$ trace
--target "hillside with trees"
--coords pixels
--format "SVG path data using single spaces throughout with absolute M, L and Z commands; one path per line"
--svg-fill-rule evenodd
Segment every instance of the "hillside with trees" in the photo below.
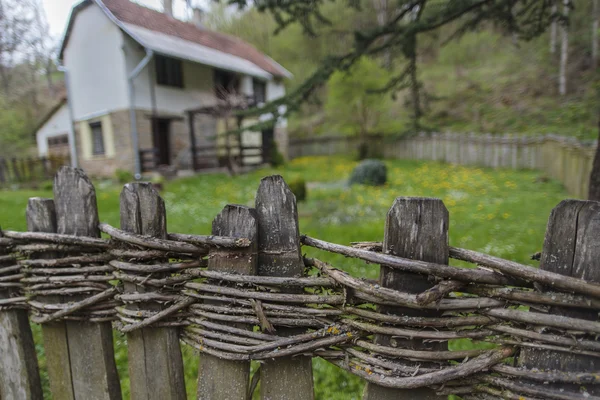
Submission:
M 49 26 L 40 0 L 0 0 L 0 157 L 24 155 L 33 150 L 35 141 L 34 132 L 36 125 L 48 110 L 52 108 L 65 93 L 62 75 L 57 69 L 54 60 L 56 40 L 49 35 Z
M 586 139 L 596 138 L 599 105 L 597 64 L 598 0 L 573 2 L 525 2 L 521 9 L 530 8 L 529 14 L 518 15 L 519 5 L 511 9 L 490 8 L 496 15 L 485 15 L 485 9 L 474 17 L 466 14 L 434 29 L 421 31 L 413 43 L 403 42 L 370 56 L 371 68 L 356 67 L 333 75 L 327 83 L 316 89 L 291 117 L 290 125 L 294 136 L 325 133 L 364 134 L 364 128 L 349 129 L 352 124 L 360 125 L 357 107 L 366 110 L 365 101 L 372 101 L 378 110 L 377 123 L 368 123 L 369 133 L 380 132 L 399 135 L 418 131 L 446 131 L 503 134 L 535 135 L 551 133 Z M 221 5 L 213 5 L 207 16 L 207 24 L 212 28 L 243 38 L 279 61 L 294 74 L 288 89 L 297 89 L 330 58 L 342 55 L 356 46 L 357 32 L 368 32 L 384 26 L 388 18 L 402 11 L 390 9 L 406 3 L 389 0 L 336 1 L 320 3 L 320 14 L 308 25 L 300 18 L 289 24 L 285 21 L 292 13 L 281 8 L 278 14 L 260 2 L 241 11 Z M 448 4 L 461 2 L 429 1 L 422 8 L 426 15 Z M 414 22 L 421 17 L 418 5 L 401 17 Z M 354 90 L 346 88 L 342 81 L 360 83 Z M 377 39 L 380 44 L 392 39 L 389 34 Z M 390 100 L 382 111 L 382 96 Z M 353 96 L 358 90 L 372 96 Z M 501 15 L 506 11 L 516 15 Z M 375 102 L 366 97 L 378 97 Z

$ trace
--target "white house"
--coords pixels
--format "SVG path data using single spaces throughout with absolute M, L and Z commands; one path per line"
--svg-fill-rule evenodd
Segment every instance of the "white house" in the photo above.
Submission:
M 225 129 L 226 123 L 208 114 L 191 119 L 188 111 L 216 104 L 224 89 L 248 96 L 258 103 L 275 99 L 285 95 L 283 80 L 291 74 L 275 61 L 240 39 L 205 29 L 196 17 L 194 22 L 186 22 L 172 18 L 172 11 L 167 9 L 162 13 L 127 0 L 84 0 L 73 7 L 60 50 L 59 59 L 65 71 L 69 108 L 65 103 L 42 124 L 37 133 L 39 152 L 45 153 L 48 137 L 64 131 L 65 114 L 69 116 L 67 127 L 72 157 L 90 175 L 111 176 L 117 168 L 142 173 L 144 154 L 152 154 L 157 164 L 173 165 L 178 168 L 191 168 L 192 148 L 214 143 L 219 132 Z M 273 131 L 258 133 L 258 144 L 263 139 L 276 141 L 282 151 L 287 145 L 286 121 L 278 121 Z
M 71 128 L 71 121 L 66 98 L 62 98 L 47 114 L 38 125 L 36 129 L 36 138 L 39 157 L 46 157 L 52 155 L 69 156 L 68 138 Z

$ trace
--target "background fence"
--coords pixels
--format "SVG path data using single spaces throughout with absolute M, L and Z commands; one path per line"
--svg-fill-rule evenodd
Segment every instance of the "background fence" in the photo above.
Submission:
M 0 231 L 0 399 L 42 399 L 35 349 L 28 320 L 41 324 L 52 395 L 58 399 L 120 399 L 121 393 L 113 351 L 112 326 L 127 334 L 132 399 L 185 399 L 180 340 L 200 351 L 197 398 L 249 400 L 259 380 L 262 399 L 314 399 L 311 357 L 320 357 L 367 382 L 364 399 L 432 399 L 458 393 L 466 399 L 600 399 L 600 351 L 598 314 L 600 305 L 600 202 L 565 200 L 550 215 L 539 269 L 448 245 L 449 214 L 441 199 L 398 197 L 388 212 L 382 242 L 357 242 L 351 247 L 300 235 L 295 197 L 280 176 L 264 177 L 258 189 L 254 208 L 229 204 L 214 218 L 211 236 L 167 233 L 165 204 L 150 183 L 125 184 L 120 197 L 121 229 L 99 222 L 94 186 L 81 170 L 63 166 L 54 180 L 54 199 L 31 198 L 26 208 L 28 232 Z M 381 265 L 379 282 L 360 279 L 314 258 L 301 257 L 308 247 L 363 260 L 371 269 Z M 466 339 L 488 344 L 451 352 L 448 340 Z M 471 262 L 476 268 L 449 267 L 449 258 Z M 261 361 L 260 371 L 250 378 L 250 360 Z
M 444 133 L 435 133 L 399 138 L 389 138 L 379 135 L 372 136 L 369 140 L 372 152 L 388 158 L 427 160 L 439 161 L 457 164 L 499 168 L 526 169 L 536 169 L 542 171 L 550 177 L 559 180 L 572 195 L 582 198 L 587 198 L 589 179 L 596 146 L 595 142 L 584 143 L 572 138 L 549 135 L 538 137 L 525 137 Z M 335 136 L 319 136 L 310 138 L 291 139 L 289 143 L 289 154 L 291 158 L 312 155 L 350 154 L 357 151 L 360 142 L 357 137 Z
M 68 156 L 62 156 L 56 155 L 47 157 L 0 158 L 0 187 L 6 185 L 14 184 L 33 183 L 52 179 L 58 168 L 64 165 L 68 165 L 70 161 Z

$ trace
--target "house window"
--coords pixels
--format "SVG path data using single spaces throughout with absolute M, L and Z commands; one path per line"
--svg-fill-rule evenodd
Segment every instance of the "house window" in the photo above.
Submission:
M 266 101 L 266 83 L 263 81 L 253 78 L 253 88 L 254 98 L 257 104 L 258 103 L 265 103 Z
M 94 122 L 89 124 L 91 130 L 92 142 L 92 155 L 104 155 L 105 153 L 104 141 L 102 127 L 102 122 Z
M 60 136 L 50 137 L 47 140 L 49 148 L 50 147 L 58 147 L 63 146 L 68 144 L 68 135 L 58 135 Z
M 162 85 L 183 88 L 183 72 L 181 60 L 156 55 L 155 59 L 156 71 L 157 84 Z
M 214 72 L 214 83 L 215 95 L 220 99 L 224 99 L 230 94 L 239 92 L 239 76 L 234 73 L 227 71 L 215 69 Z

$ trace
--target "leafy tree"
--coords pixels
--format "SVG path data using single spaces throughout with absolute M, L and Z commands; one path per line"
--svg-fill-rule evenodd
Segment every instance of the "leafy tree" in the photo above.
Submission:
M 413 106 L 413 117 L 417 127 L 421 113 L 419 91 L 421 86 L 417 79 L 417 41 L 419 36 L 436 31 L 445 26 L 457 26 L 447 40 L 451 40 L 469 31 L 474 30 L 486 24 L 500 25 L 506 33 L 525 40 L 535 37 L 542 33 L 557 16 L 551 11 L 552 1 L 507 0 L 397 0 L 394 7 L 389 7 L 389 15 L 386 21 L 380 24 L 364 26 L 360 25 L 351 30 L 352 44 L 347 50 L 326 55 L 315 72 L 284 97 L 259 110 L 250 110 L 246 114 L 257 115 L 266 111 L 272 112 L 276 117 L 296 110 L 324 83 L 337 71 L 350 69 L 362 56 L 380 56 L 389 51 L 395 54 L 402 54 L 407 61 L 406 66 L 388 80 L 382 88 L 382 92 L 391 92 L 410 88 Z M 278 30 L 295 25 L 300 27 L 307 36 L 318 36 L 321 27 L 331 25 L 331 21 L 324 9 L 330 2 L 323 0 L 305 0 L 283 1 L 261 0 L 229 0 L 230 4 L 246 7 L 252 3 L 259 11 L 270 13 L 277 24 Z M 358 0 L 346 0 L 346 7 L 358 10 L 362 3 Z
M 334 73 L 329 81 L 327 99 L 325 108 L 329 123 L 338 131 L 347 134 L 354 134 L 361 138 L 361 144 L 366 145 L 369 134 L 386 132 L 394 128 L 392 113 L 392 104 L 391 97 L 372 92 L 385 85 L 389 78 L 389 72 L 374 60 L 367 57 L 363 57 L 347 71 L 338 71 Z

